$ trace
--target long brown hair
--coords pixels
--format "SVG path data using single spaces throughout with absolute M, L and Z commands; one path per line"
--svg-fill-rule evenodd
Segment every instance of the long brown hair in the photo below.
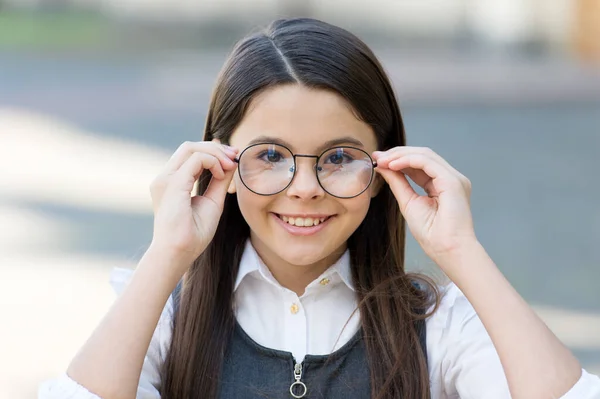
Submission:
M 211 101 L 203 140 L 217 138 L 226 144 L 254 95 L 270 87 L 283 84 L 299 84 L 309 87 L 334 91 L 344 97 L 353 108 L 357 116 L 373 128 L 380 150 L 405 145 L 404 125 L 392 87 L 382 67 L 368 46 L 352 34 L 340 28 L 317 20 L 304 18 L 275 21 L 266 29 L 242 39 L 235 47 L 220 73 Z M 386 184 L 372 200 L 366 217 L 347 242 L 351 258 L 351 269 L 357 296 L 371 379 L 372 398 L 430 399 L 426 355 L 421 349 L 414 321 L 428 317 L 423 311 L 439 303 L 439 295 L 432 281 L 423 276 L 406 274 L 404 270 L 405 225 L 397 202 Z M 228 195 L 215 237 L 185 276 L 181 296 L 179 310 L 175 316 L 171 346 L 164 363 L 161 393 L 164 399 L 216 398 L 219 391 L 219 379 L 224 357 L 235 323 L 233 308 L 233 288 L 245 242 L 249 238 L 250 230 L 239 209 L 235 195 Z M 202 174 L 197 192 L 202 193 L 207 186 L 211 175 Z

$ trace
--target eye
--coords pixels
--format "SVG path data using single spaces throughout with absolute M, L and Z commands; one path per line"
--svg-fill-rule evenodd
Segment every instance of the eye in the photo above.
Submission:
M 352 162 L 354 159 L 353 157 L 345 153 L 343 149 L 339 149 L 326 157 L 325 163 L 336 164 L 334 165 L 339 165 Z
M 283 155 L 276 150 L 272 148 L 268 149 L 260 152 L 257 157 L 260 159 L 270 163 L 276 163 L 281 161 L 284 157 Z

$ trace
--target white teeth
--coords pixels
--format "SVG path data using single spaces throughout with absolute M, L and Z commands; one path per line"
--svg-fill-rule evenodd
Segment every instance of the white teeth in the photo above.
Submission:
M 280 215 L 280 217 L 284 222 L 300 227 L 309 227 L 316 226 L 325 221 L 327 217 L 317 218 L 306 217 L 308 218 L 295 217 L 297 218 Z

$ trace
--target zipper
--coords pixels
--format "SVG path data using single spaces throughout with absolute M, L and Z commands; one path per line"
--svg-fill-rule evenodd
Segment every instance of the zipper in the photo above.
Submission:
M 295 398 L 303 398 L 307 392 L 307 388 L 305 384 L 301 381 L 302 375 L 302 363 L 295 363 L 294 368 L 294 373 L 293 371 L 295 381 L 291 384 L 290 389 L 290 394 Z M 300 391 L 297 393 L 294 391 Z

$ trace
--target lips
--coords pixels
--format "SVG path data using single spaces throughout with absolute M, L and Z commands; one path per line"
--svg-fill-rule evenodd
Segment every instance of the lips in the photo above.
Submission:
M 318 215 L 310 216 L 290 216 L 279 214 L 275 215 L 284 222 L 290 225 L 300 227 L 310 227 L 317 226 L 325 221 L 331 217 L 329 216 Z

